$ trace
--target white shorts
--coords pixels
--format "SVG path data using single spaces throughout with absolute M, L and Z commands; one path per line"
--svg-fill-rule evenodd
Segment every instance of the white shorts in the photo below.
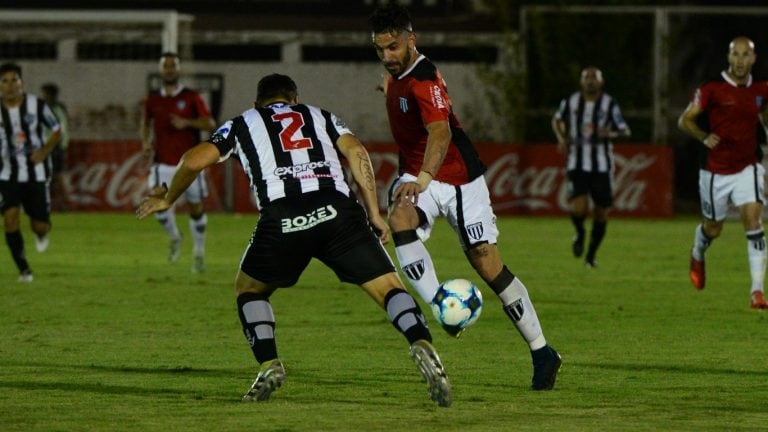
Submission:
M 457 234 L 465 251 L 474 244 L 483 243 L 495 244 L 499 233 L 496 224 L 496 217 L 492 209 L 489 192 L 483 176 L 480 176 L 471 182 L 460 186 L 456 186 L 433 180 L 425 191 L 419 195 L 417 207 L 425 213 L 427 219 L 427 223 L 417 228 L 417 234 L 422 241 L 426 241 L 429 237 L 436 218 L 440 216 L 444 216 Z M 416 178 L 409 174 L 402 174 L 394 183 L 390 191 L 390 204 L 392 194 L 402 182 L 415 182 Z
M 155 187 L 160 186 L 164 183 L 169 186 L 176 170 L 176 166 L 163 164 L 154 164 L 151 169 L 148 179 L 148 186 L 150 191 Z M 181 196 L 187 202 L 195 204 L 200 203 L 208 196 L 208 189 L 203 170 L 200 174 Z
M 755 202 L 764 203 L 764 178 L 765 170 L 762 164 L 753 164 L 734 174 L 718 174 L 705 170 L 699 170 L 699 190 L 702 215 L 708 219 L 718 221 L 724 220 L 728 214 L 729 203 L 736 207 Z

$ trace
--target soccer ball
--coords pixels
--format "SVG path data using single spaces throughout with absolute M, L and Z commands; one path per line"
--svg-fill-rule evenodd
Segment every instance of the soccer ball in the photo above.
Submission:
M 482 310 L 483 302 L 481 292 L 472 281 L 461 279 L 450 279 L 439 285 L 438 289 L 431 303 L 431 308 L 435 317 L 443 328 L 449 333 L 457 337 L 462 331 L 476 322 Z

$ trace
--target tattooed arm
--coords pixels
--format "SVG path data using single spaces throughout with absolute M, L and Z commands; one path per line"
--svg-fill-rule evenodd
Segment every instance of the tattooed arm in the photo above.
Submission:
M 363 202 L 367 212 L 369 220 L 372 225 L 376 230 L 383 243 L 387 242 L 389 231 L 389 227 L 380 214 L 375 178 L 373 168 L 367 151 L 360 141 L 353 135 L 349 134 L 345 134 L 340 136 L 337 141 L 337 145 L 340 151 L 348 161 L 351 171 L 353 177 L 358 186 L 359 194 Z

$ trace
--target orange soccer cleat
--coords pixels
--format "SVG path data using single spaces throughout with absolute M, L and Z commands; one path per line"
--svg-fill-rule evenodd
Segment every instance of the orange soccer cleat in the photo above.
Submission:
M 703 290 L 705 286 L 705 264 L 704 260 L 699 261 L 692 257 L 691 256 L 690 263 L 690 269 L 689 274 L 691 282 L 694 288 L 698 290 Z
M 750 307 L 753 309 L 768 309 L 768 303 L 765 299 L 762 291 L 754 291 L 751 296 L 751 302 Z

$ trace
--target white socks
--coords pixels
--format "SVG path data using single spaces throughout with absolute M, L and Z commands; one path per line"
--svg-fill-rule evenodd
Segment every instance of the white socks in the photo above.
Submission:
M 205 234 L 207 223 L 207 214 L 203 214 L 199 219 L 189 218 L 189 230 L 194 243 L 193 250 L 194 256 L 201 257 L 205 255 Z
M 763 286 L 765 275 L 767 254 L 765 238 L 763 228 L 746 232 L 748 257 L 752 283 L 751 290 L 752 294 L 757 291 L 763 291 Z
M 698 261 L 703 261 L 705 253 L 709 246 L 711 245 L 712 239 L 705 235 L 703 231 L 703 224 L 698 224 L 695 231 L 694 245 L 692 251 L 692 257 Z
M 165 211 L 161 212 L 155 214 L 155 217 L 161 225 L 171 240 L 178 240 L 181 236 L 176 223 L 175 212 L 171 209 Z
M 516 276 L 512 281 L 498 296 L 503 303 L 505 312 L 513 322 L 520 333 L 529 345 L 531 352 L 544 347 L 546 343 L 540 323 L 534 308 L 531 302 L 526 288 Z
M 436 293 L 439 285 L 433 263 L 427 249 L 421 241 L 414 241 L 404 245 L 396 246 L 395 250 L 397 258 L 403 272 L 406 276 L 410 283 L 426 303 L 430 304 Z

